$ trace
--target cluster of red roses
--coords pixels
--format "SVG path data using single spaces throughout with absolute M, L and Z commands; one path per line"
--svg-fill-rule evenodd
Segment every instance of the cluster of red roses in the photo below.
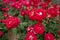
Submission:
M 3 6 L 5 6 L 6 5 L 9 4 L 9 7 L 6 7 L 6 8 L 2 8 L 2 10 L 4 12 L 4 17 L 5 19 L 0 21 L 2 21 L 2 23 L 5 23 L 6 26 L 6 28 L 11 29 L 14 28 L 19 25 L 20 21 L 18 17 L 10 16 L 10 15 L 8 15 L 9 8 L 13 7 L 12 8 L 14 8 L 16 9 L 19 10 L 19 14 L 20 14 L 20 16 L 24 16 L 27 15 L 28 18 L 33 21 L 36 21 L 41 23 L 37 23 L 37 24 L 35 24 L 34 26 L 30 26 L 27 28 L 27 34 L 25 40 L 39 40 L 37 39 L 36 34 L 44 34 L 44 40 L 54 40 L 54 35 L 52 33 L 49 33 L 49 32 L 44 34 L 44 27 L 41 22 L 43 21 L 43 19 L 45 19 L 45 18 L 53 18 L 58 16 L 60 16 L 60 8 L 59 5 L 56 4 L 51 4 L 51 2 L 52 0 L 44 0 L 44 2 L 42 0 L 4 0 L 2 1 L 3 2 Z M 0 32 L 0 36 L 2 36 L 2 34 L 4 33 Z M 25 8 L 24 10 L 22 8 Z M 59 34 L 60 34 L 60 31 L 59 31 Z M 40 6 L 38 7 L 38 6 Z M 26 7 L 26 8 L 25 7 Z M 47 37 L 46 37 L 47 36 Z
M 43 6 L 47 7 L 47 5 L 52 1 L 50 0 L 43 0 L 46 2 L 42 2 L 42 0 L 16 0 L 18 1 L 14 0 L 3 0 L 2 3 L 3 1 L 3 5 L 9 4 L 11 6 L 18 9 L 19 11 L 21 7 L 22 9 L 23 5 L 27 7 L 33 6 L 34 7 L 40 6 L 45 7 Z
M 26 37 L 25 40 L 38 40 L 36 36 L 37 36 L 37 34 L 43 35 L 43 33 L 44 35 L 44 39 L 45 40 L 54 40 L 54 35 L 50 33 L 49 32 L 45 34 L 44 33 L 44 29 L 45 30 L 43 25 L 39 23 L 38 23 L 33 26 L 28 26 L 27 31 Z

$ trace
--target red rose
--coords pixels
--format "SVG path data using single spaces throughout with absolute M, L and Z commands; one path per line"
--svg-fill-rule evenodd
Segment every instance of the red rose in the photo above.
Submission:
M 53 0 L 46 0 L 44 1 L 48 3 L 48 4 Z
M 58 13 L 59 12 L 55 9 L 57 8 L 49 8 L 48 11 L 48 17 L 51 18 L 57 17 Z
M 28 32 L 26 35 L 25 40 L 37 40 L 37 39 L 36 35 L 32 32 Z
M 5 18 L 9 15 L 7 13 L 4 13 L 4 18 Z
M 40 3 L 42 0 L 29 0 L 32 2 L 36 4 Z
M 8 12 L 8 7 L 4 8 L 2 8 L 2 11 L 7 12 Z
M 34 29 L 32 26 L 28 26 L 27 31 L 28 32 Z
M 44 40 L 54 40 L 54 38 L 53 34 L 49 33 L 46 33 L 44 36 Z
M 34 27 L 34 31 L 39 34 L 43 34 L 44 32 L 44 26 L 41 24 L 35 24 Z
M 58 5 L 57 4 L 53 4 L 52 6 L 57 9 Z
M 21 0 L 21 2 L 24 6 L 28 7 L 26 6 L 31 6 L 31 4 L 30 0 Z
M 38 7 L 39 3 L 41 3 L 42 0 L 30 0 L 32 6 L 34 7 Z
M 3 5 L 5 5 L 9 3 L 11 1 L 9 0 L 3 0 Z
M 58 34 L 60 37 L 60 30 L 58 30 Z
M 47 15 L 46 10 L 42 9 L 32 9 L 28 14 L 28 18 L 34 20 L 38 20 L 36 21 L 42 22 L 42 20 L 46 18 Z
M 60 7 L 58 7 L 59 15 L 60 17 Z
M 5 21 L 6 27 L 9 29 L 14 28 L 19 25 L 20 21 L 17 17 L 8 17 Z
M 9 5 L 19 10 L 22 8 L 22 3 L 20 3 L 17 1 L 18 2 L 14 2 L 11 4 Z
M 28 26 L 27 31 L 28 32 L 33 32 L 35 34 L 37 33 L 34 31 L 34 27 L 32 26 Z
M 24 10 L 22 10 L 19 12 L 20 16 L 25 16 L 26 14 Z
M 3 33 L 4 32 L 0 31 L 0 37 L 2 37 Z
M 46 18 L 47 15 L 46 10 L 42 9 L 37 9 L 37 11 L 35 13 L 35 19 L 39 21 L 41 21 Z
M 41 8 L 46 9 L 48 8 L 48 4 L 45 2 L 43 2 L 40 4 Z
M 16 2 L 16 0 L 9 0 L 12 2 Z
M 33 20 L 37 20 L 35 18 L 35 13 L 36 9 L 33 9 L 27 14 L 29 19 Z

